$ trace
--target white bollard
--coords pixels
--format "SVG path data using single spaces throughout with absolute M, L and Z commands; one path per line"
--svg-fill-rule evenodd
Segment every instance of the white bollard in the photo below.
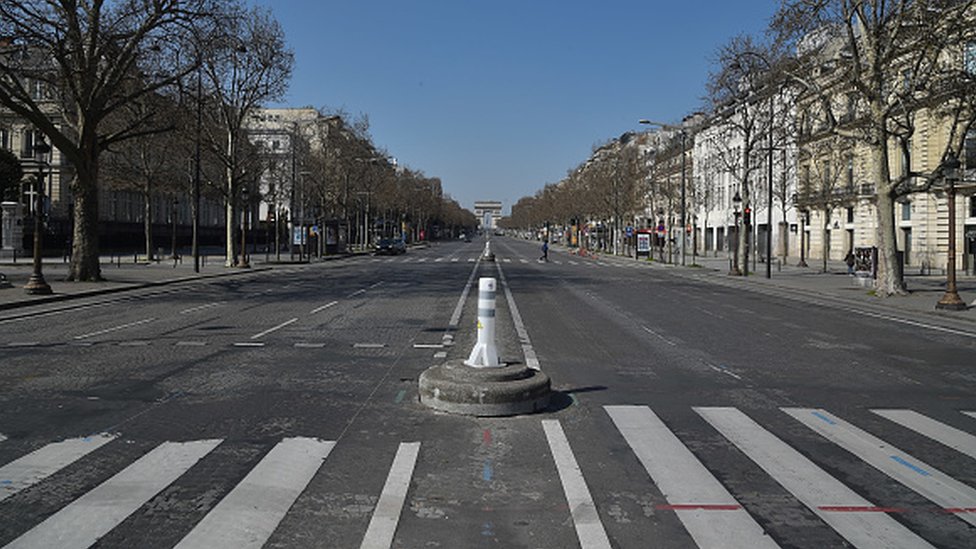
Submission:
M 478 320 L 478 335 L 477 342 L 465 364 L 472 367 L 481 368 L 501 367 L 502 365 L 499 361 L 495 341 L 495 316 L 496 278 L 485 277 L 479 279 Z

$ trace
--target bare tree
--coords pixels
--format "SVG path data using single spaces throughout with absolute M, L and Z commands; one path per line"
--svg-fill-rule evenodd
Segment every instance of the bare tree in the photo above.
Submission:
M 193 69 L 193 60 L 180 57 L 177 53 L 188 43 L 192 32 L 202 33 L 222 4 L 217 0 L 0 0 L 0 35 L 17 38 L 0 46 L 0 104 L 26 119 L 47 136 L 68 161 L 75 172 L 70 188 L 74 199 L 74 235 L 69 280 L 101 281 L 98 239 L 98 184 L 101 153 L 113 144 L 157 130 L 162 125 L 152 112 L 125 125 L 108 128 L 105 122 L 131 101 L 172 87 L 177 80 Z
M 244 136 L 246 120 L 264 102 L 277 100 L 286 92 L 293 65 L 293 54 L 285 43 L 283 30 L 268 10 L 258 7 L 245 8 L 237 7 L 221 17 L 221 33 L 197 47 L 209 90 L 220 103 L 216 114 L 222 135 L 211 135 L 208 140 L 225 165 L 226 247 L 225 267 L 238 264 L 235 227 L 241 198 L 242 184 L 247 173 L 259 173 L 261 166 L 252 163 L 259 161 L 260 157 L 242 154 L 248 140 Z
M 972 107 L 974 83 L 971 73 L 965 70 L 962 49 L 970 38 L 975 4 L 972 0 L 823 0 L 817 2 L 786 0 L 776 15 L 772 29 L 780 41 L 798 53 L 790 77 L 816 106 L 823 123 L 837 135 L 852 138 L 867 148 L 869 157 L 869 178 L 876 187 L 874 202 L 879 258 L 876 292 L 880 297 L 906 293 L 896 247 L 894 204 L 899 197 L 928 190 L 935 181 L 941 180 L 942 164 L 925 174 L 909 165 L 905 171 L 893 173 L 889 156 L 894 149 L 910 160 L 911 140 L 915 132 L 917 117 L 926 112 L 949 129 L 943 152 L 959 151 L 976 115 Z

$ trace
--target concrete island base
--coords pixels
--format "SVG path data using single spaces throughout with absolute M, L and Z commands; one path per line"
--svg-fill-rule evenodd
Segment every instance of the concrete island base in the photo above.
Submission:
M 545 373 L 519 365 L 509 365 L 493 368 L 476 368 L 465 365 L 462 360 L 454 360 L 430 368 L 421 374 L 419 381 L 420 402 L 431 408 L 451 413 L 476 416 L 507 416 L 532 413 L 546 409 L 550 400 L 550 379 Z

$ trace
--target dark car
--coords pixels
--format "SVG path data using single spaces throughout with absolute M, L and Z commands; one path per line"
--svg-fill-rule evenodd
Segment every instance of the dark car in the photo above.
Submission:
M 376 243 L 374 253 L 377 255 L 396 255 L 406 253 L 406 247 L 404 241 L 401 239 L 381 239 Z

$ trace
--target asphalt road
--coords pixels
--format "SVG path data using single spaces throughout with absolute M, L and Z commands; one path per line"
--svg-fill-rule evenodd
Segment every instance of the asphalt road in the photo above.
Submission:
M 628 261 L 584 259 L 554 252 L 541 264 L 537 244 L 503 238 L 492 241 L 498 263 L 477 263 L 484 242 L 447 242 L 394 257 L 364 257 L 11 311 L 0 315 L 0 546 L 49 547 L 370 547 L 516 548 L 621 547 L 976 547 L 976 413 L 976 367 L 976 333 L 895 322 L 825 305 L 803 296 L 760 294 Z M 504 278 L 498 301 L 499 352 L 505 362 L 537 361 L 558 390 L 547 413 L 513 418 L 480 419 L 435 413 L 417 403 L 417 378 L 429 365 L 466 356 L 474 340 L 477 290 L 462 294 L 480 275 Z M 529 339 L 521 342 L 505 290 L 510 292 Z

